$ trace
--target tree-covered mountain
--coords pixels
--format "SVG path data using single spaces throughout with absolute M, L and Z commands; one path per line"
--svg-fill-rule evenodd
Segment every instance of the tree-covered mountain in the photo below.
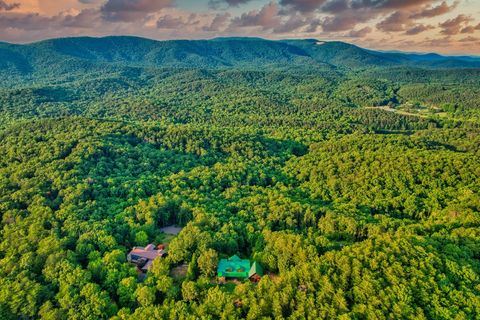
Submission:
M 334 67 L 359 69 L 371 67 L 384 67 L 405 65 L 414 66 L 420 63 L 425 67 L 444 68 L 467 68 L 480 66 L 480 59 L 461 57 L 445 57 L 437 55 L 422 55 L 379 52 L 363 49 L 347 43 L 312 40 L 295 40 L 273 41 L 255 38 L 219 38 L 211 40 L 185 40 L 157 41 L 134 37 L 117 37 L 95 38 L 74 38 L 53 39 L 25 45 L 19 45 L 0 43 L 0 68 L 6 71 L 27 75 L 31 73 L 38 73 L 47 68 L 56 68 L 60 72 L 69 72 L 76 67 L 91 69 L 107 63 L 119 66 L 221 68 L 238 67 L 255 68 L 288 67 L 324 68 L 328 65 Z

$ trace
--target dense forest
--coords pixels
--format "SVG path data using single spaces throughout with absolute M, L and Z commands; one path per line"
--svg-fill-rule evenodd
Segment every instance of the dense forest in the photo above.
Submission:
M 417 55 L 380 53 L 337 42 L 320 44 L 315 41 L 272 41 L 236 38 L 194 42 L 182 41 L 161 42 L 126 37 L 98 39 L 59 39 L 28 45 L 0 45 L 0 319 L 410 319 L 479 319 L 480 307 L 480 60 L 440 57 L 419 66 L 414 62 L 427 59 Z M 240 281 L 219 285 L 215 276 L 218 260 L 234 255 L 258 261 L 266 272 L 259 282 Z M 176 237 L 168 240 L 168 257 L 155 260 L 145 278 L 139 278 L 135 266 L 126 261 L 132 247 L 167 241 L 161 228 L 172 225 L 184 227 Z M 187 271 L 180 275 L 173 271 L 183 264 Z

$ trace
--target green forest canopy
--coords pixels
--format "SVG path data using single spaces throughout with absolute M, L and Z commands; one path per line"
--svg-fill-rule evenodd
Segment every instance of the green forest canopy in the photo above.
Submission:
M 233 63 L 234 56 L 222 56 L 223 65 L 208 60 L 208 41 L 199 66 L 133 65 L 120 59 L 87 55 L 44 68 L 39 57 L 26 62 L 14 54 L 1 69 L 28 65 L 36 72 L 20 68 L 17 76 L 1 77 L 0 96 L 0 319 L 275 319 L 393 319 L 477 319 L 480 313 L 480 116 L 479 68 L 417 68 L 407 65 L 384 65 L 376 59 L 375 68 L 357 68 L 373 58 L 352 47 L 348 60 L 327 50 L 307 54 L 316 61 L 296 60 L 307 44 L 296 44 L 276 58 L 279 43 L 266 45 L 257 57 L 239 55 L 246 61 L 266 58 L 281 64 L 262 68 L 249 67 L 248 63 Z M 162 242 L 161 227 L 173 224 L 185 226 L 170 244 L 168 258 L 156 261 L 144 282 L 138 282 L 135 267 L 126 262 L 126 255 L 133 246 Z M 213 277 L 219 259 L 235 255 L 260 262 L 266 274 L 258 284 L 217 285 Z M 188 263 L 187 276 L 179 278 L 170 273 L 178 263 Z M 293 65 L 305 67 L 287 68 L 284 59 Z

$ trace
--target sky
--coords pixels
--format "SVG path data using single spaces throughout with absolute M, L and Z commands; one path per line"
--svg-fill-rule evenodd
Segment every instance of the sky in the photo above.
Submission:
M 133 35 L 162 40 L 173 39 L 205 39 L 229 36 L 260 37 L 270 39 L 303 38 L 315 38 L 321 40 L 338 40 L 353 43 L 363 47 L 380 50 L 397 50 L 413 52 L 437 52 L 447 54 L 480 55 L 480 0 L 0 0 L 0 42 L 27 43 L 49 38 L 81 36 Z

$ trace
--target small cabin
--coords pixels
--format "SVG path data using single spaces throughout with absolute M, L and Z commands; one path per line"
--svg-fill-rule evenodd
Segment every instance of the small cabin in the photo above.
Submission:
M 259 281 L 259 280 L 263 274 L 263 270 L 259 263 L 256 262 L 250 263 L 250 260 L 246 259 L 242 259 L 235 255 L 227 259 L 220 259 L 217 269 L 217 276 L 220 278 L 225 278 L 249 279 L 255 282 Z
M 163 245 L 156 247 L 152 244 L 150 244 L 145 247 L 134 247 L 127 256 L 127 261 L 136 265 L 138 269 L 145 273 L 150 268 L 152 264 L 155 259 L 160 258 L 166 256 L 166 252 Z

